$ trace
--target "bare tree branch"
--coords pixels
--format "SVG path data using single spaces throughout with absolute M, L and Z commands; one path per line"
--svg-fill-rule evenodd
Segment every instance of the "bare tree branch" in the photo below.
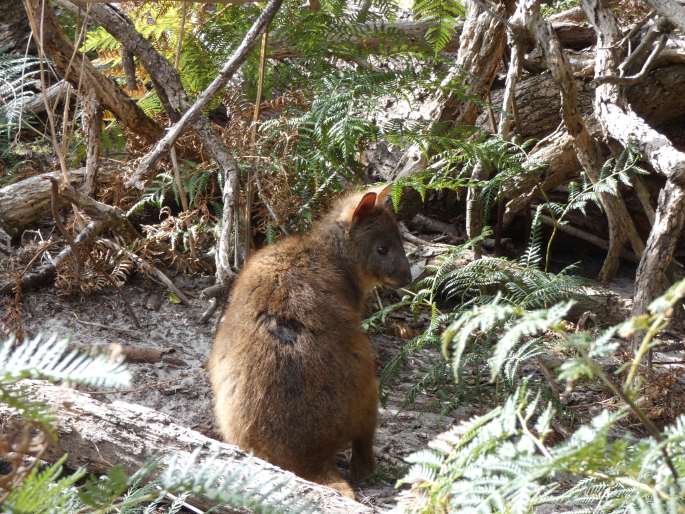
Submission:
M 597 87 L 595 110 L 605 132 L 624 146 L 635 145 L 656 171 L 667 177 L 667 183 L 661 191 L 654 222 L 636 274 L 633 314 L 640 314 L 645 312 L 650 302 L 665 290 L 667 283 L 666 274 L 673 260 L 673 254 L 685 221 L 685 153 L 677 150 L 665 136 L 652 128 L 632 110 L 619 86 L 615 84 L 604 84 Z M 622 39 L 614 14 L 599 0 L 583 0 L 582 5 L 590 22 L 594 25 L 598 37 L 596 76 L 616 74 L 621 62 L 621 48 L 616 44 Z M 669 2 L 650 2 L 659 10 L 659 6 Z
M 127 181 L 127 185 L 142 188 L 144 184 L 140 179 L 159 159 L 164 153 L 168 152 L 171 146 L 185 130 L 200 114 L 202 110 L 208 103 L 238 70 L 261 34 L 275 16 L 283 0 L 270 0 L 267 5 L 253 25 L 248 31 L 241 43 L 223 67 L 219 74 L 199 96 L 196 101 L 183 115 L 180 120 L 169 129 L 166 134 L 147 155 L 143 157 L 134 173 Z
M 141 136 L 148 142 L 154 142 L 162 135 L 162 128 L 147 116 L 137 104 L 109 79 L 96 70 L 92 63 L 73 47 L 61 28 L 50 5 L 46 3 L 44 10 L 42 0 L 23 0 L 31 25 L 34 37 L 39 45 L 42 43 L 44 52 L 48 56 L 64 79 L 78 89 L 80 83 L 86 92 L 94 94 L 100 103 L 112 112 L 132 132 Z

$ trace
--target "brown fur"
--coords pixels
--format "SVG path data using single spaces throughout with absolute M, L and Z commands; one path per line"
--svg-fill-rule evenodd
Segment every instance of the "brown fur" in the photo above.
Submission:
M 375 371 L 375 354 L 369 339 L 360 329 L 366 295 L 375 284 L 383 283 L 400 287 L 410 281 L 409 267 L 393 214 L 384 206 L 383 195 L 355 193 L 342 200 L 308 235 L 289 237 L 256 253 L 246 264 L 233 289 L 231 301 L 218 329 L 209 362 L 210 376 L 215 398 L 215 413 L 223 437 L 260 457 L 310 480 L 329 485 L 352 497 L 352 488 L 341 476 L 335 464 L 336 453 L 352 443 L 351 475 L 354 481 L 367 477 L 374 469 L 373 442 L 377 416 L 378 392 Z M 380 244 L 389 251 L 377 250 Z

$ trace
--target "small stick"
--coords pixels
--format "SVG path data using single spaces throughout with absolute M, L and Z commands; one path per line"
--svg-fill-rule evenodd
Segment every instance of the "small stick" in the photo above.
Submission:
M 79 286 L 81 274 L 81 264 L 78 253 L 75 250 L 74 240 L 71 235 L 64 226 L 60 218 L 57 206 L 59 201 L 59 188 L 58 181 L 54 178 L 49 176 L 44 179 L 51 181 L 51 210 L 55 225 L 64 238 L 72 249 L 73 261 L 77 287 Z
M 126 335 L 137 339 L 141 338 L 141 334 L 128 329 L 102 324 L 95 322 L 86 321 L 80 319 L 74 314 L 75 320 L 82 325 L 91 326 L 107 330 L 119 332 Z

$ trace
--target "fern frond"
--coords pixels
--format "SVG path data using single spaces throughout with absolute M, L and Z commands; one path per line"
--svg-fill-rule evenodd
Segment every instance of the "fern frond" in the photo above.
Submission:
M 254 511 L 268 513 L 283 512 L 284 508 L 291 512 L 316 512 L 320 510 L 315 499 L 305 496 L 295 496 L 289 477 L 274 479 L 272 474 L 256 474 L 248 459 L 242 467 L 222 464 L 213 458 L 200 459 L 200 448 L 188 456 L 175 456 L 170 459 L 159 477 L 159 483 L 164 489 L 172 491 L 180 490 L 193 492 L 216 502 L 230 505 L 235 508 L 247 508 Z
M 53 335 L 46 338 L 39 335 L 18 344 L 12 338 L 0 344 L 0 383 L 5 384 L 12 383 L 25 378 L 42 379 L 55 382 L 59 381 L 101 387 L 121 387 L 130 384 L 131 375 L 123 363 L 123 359 L 104 355 L 91 357 L 81 352 L 69 349 L 68 340 Z

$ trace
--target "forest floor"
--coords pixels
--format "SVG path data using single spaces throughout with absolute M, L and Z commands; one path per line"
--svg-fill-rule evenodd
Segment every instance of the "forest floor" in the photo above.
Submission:
M 212 283 L 212 277 L 179 276 L 173 280 L 191 299 L 190 306 L 173 303 L 164 289 L 147 279 L 136 276 L 117 292 L 105 290 L 86 297 L 60 295 L 54 287 L 24 294 L 22 326 L 29 335 L 40 333 L 69 336 L 75 344 L 91 347 L 117 343 L 123 346 L 162 350 L 165 354 L 156 362 L 130 363 L 134 381 L 130 389 L 117 391 L 91 391 L 95 397 L 104 401 L 120 400 L 147 406 L 167 414 L 177 423 L 191 428 L 211 437 L 218 438 L 213 419 L 210 388 L 206 366 L 215 320 L 202 324 L 198 321 L 207 303 L 199 298 L 200 291 Z M 451 385 L 451 378 L 446 376 L 440 386 L 422 389 L 414 396 L 417 386 L 443 359 L 437 350 L 430 347 L 413 352 L 383 391 L 385 399 L 376 440 L 377 471 L 358 491 L 360 501 L 381 509 L 392 507 L 397 497 L 396 482 L 407 470 L 406 456 L 426 447 L 428 442 L 455 423 L 486 412 L 496 404 L 498 392 L 489 384 L 487 371 L 481 375 L 482 384 L 467 394 Z M 666 375 L 675 377 L 656 391 L 657 403 L 664 418 L 684 411 L 679 398 L 685 398 L 685 387 L 680 379 L 685 355 L 679 332 L 668 335 L 672 349 L 666 354 L 656 353 L 655 362 L 678 361 Z M 428 320 L 420 318 L 413 320 L 407 313 L 398 312 L 388 320 L 384 332 L 372 336 L 382 366 L 393 359 Z M 566 401 L 568 409 L 573 412 L 572 426 L 589 418 L 595 409 L 605 406 L 610 395 L 589 386 L 574 392 Z M 630 280 L 619 280 L 611 288 L 610 298 L 596 314 L 604 323 L 609 319 L 628 316 L 632 291 Z M 124 303 L 124 297 L 135 315 L 139 327 Z M 347 459 L 341 457 L 338 461 L 344 469 Z

